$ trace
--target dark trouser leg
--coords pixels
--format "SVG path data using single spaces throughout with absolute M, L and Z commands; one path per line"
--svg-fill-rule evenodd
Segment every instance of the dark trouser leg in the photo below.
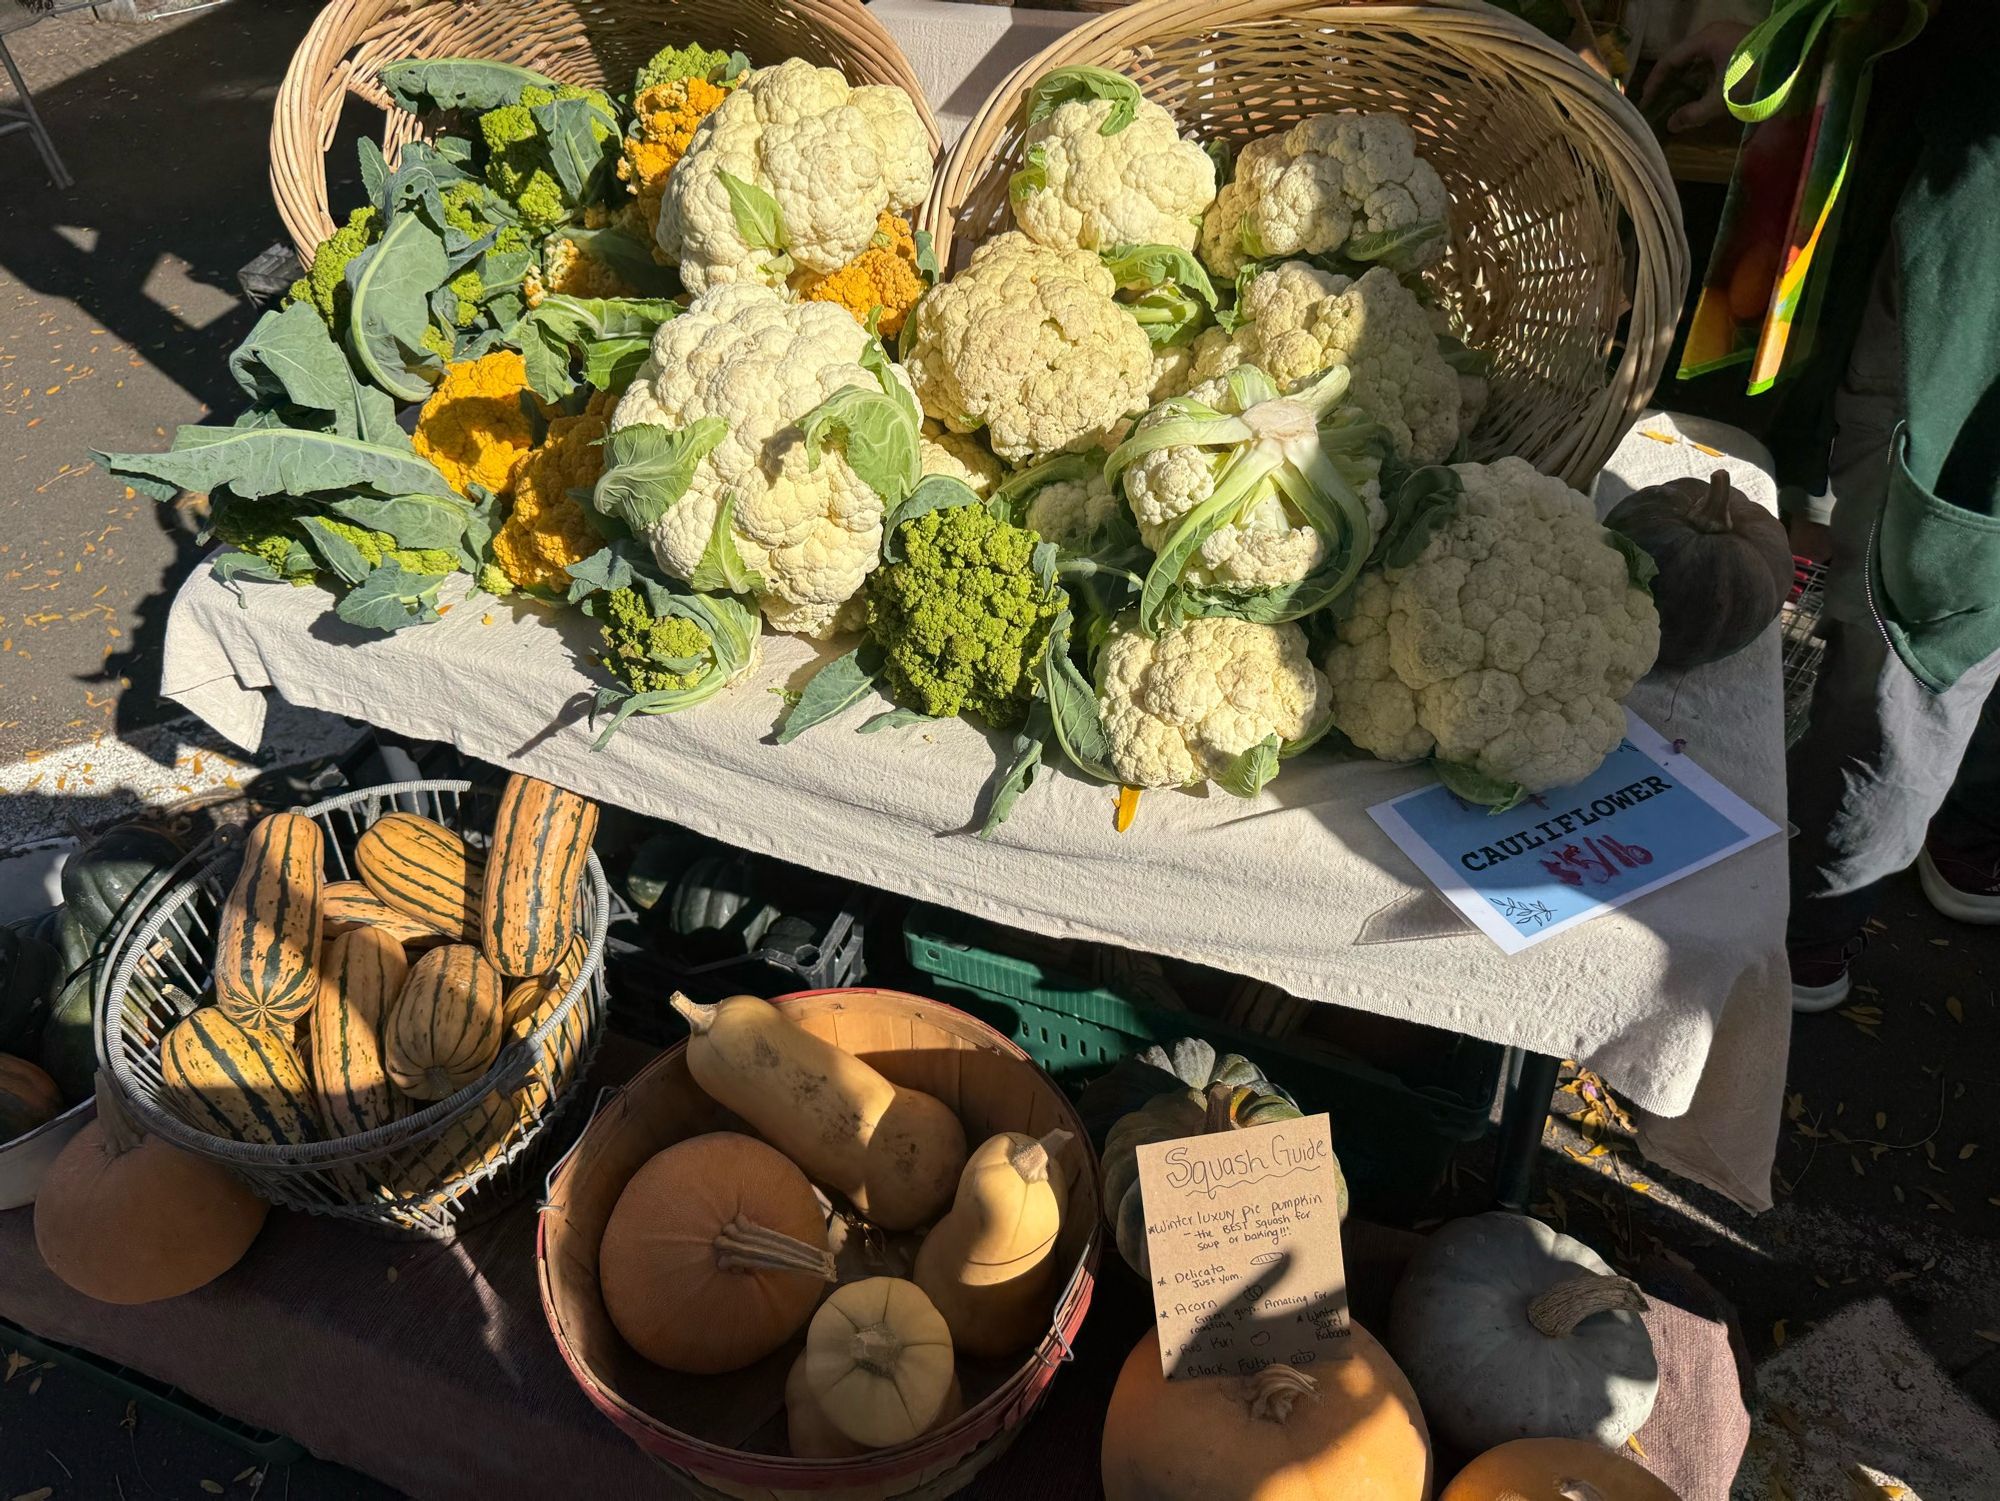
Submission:
M 2000 692 L 1989 691 L 1983 712 L 1966 751 L 1956 780 L 1938 819 L 1940 838 L 1959 850 L 1984 856 L 1989 853 L 2000 859 Z M 1989 662 L 1988 683 L 1994 682 Z
M 1806 734 L 1789 757 L 1789 812 L 1799 831 L 1790 845 L 1792 903 L 1788 939 L 1795 947 L 1841 942 L 1854 935 L 1874 912 L 1881 882 L 1914 862 L 1931 820 L 1947 804 L 1975 831 L 2000 832 L 2000 710 L 1988 711 L 2000 656 L 1981 665 L 1943 695 L 1927 691 L 1890 651 L 1868 601 L 1864 562 L 1886 488 L 1889 446 L 1899 419 L 1901 346 L 1896 316 L 1892 247 L 1858 336 L 1849 372 L 1837 398 L 1837 426 L 1831 473 L 1836 503 L 1824 625 L 1827 645 Z

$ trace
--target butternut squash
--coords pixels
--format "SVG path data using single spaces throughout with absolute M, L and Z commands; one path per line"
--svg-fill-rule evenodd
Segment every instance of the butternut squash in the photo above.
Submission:
M 385 904 L 433 929 L 470 944 L 479 941 L 485 864 L 457 834 L 420 815 L 399 811 L 385 814 L 358 837 L 353 861 L 363 883 Z
M 475 947 L 454 943 L 427 951 L 411 969 L 385 1029 L 384 1058 L 388 1074 L 398 1089 L 415 1099 L 430 1101 L 445 1098 L 481 1078 L 498 1054 L 505 1032 L 501 978 Z
M 218 920 L 213 975 L 216 1003 L 230 1020 L 245 1027 L 288 1028 L 309 1010 L 317 993 L 322 921 L 324 839 L 318 823 L 298 813 L 277 813 L 265 817 L 250 831 L 240 872 Z
M 820 1202 L 801 1171 L 772 1147 L 739 1133 L 717 1131 L 676 1142 L 647 1161 L 626 1185 L 606 1225 L 599 1254 L 599 1280 L 606 1309 L 623 1338 L 647 1360 L 671 1370 L 705 1375 L 737 1370 L 764 1357 L 793 1337 L 811 1313 L 821 1289 L 834 1275 Z
M 963 1129 L 955 1114 L 936 1097 L 893 1084 L 865 1062 L 787 1021 L 777 1008 L 756 997 L 738 996 L 705 1006 L 676 993 L 671 1002 L 692 1028 L 686 1056 L 691 1074 L 702 1090 L 748 1123 L 818 1181 L 843 1194 L 872 1222 L 887 1230 L 911 1229 L 936 1217 L 950 1202 L 967 1155 Z
M 857 1457 L 872 1451 L 854 1441 L 832 1423 L 814 1397 L 807 1374 L 807 1354 L 802 1350 L 788 1372 L 785 1388 L 788 1448 L 793 1458 L 838 1459 Z M 964 1413 L 963 1389 L 955 1372 L 942 1407 L 925 1432 L 934 1432 Z
M 496 812 L 482 904 L 481 944 L 489 959 L 504 975 L 539 976 L 554 966 L 575 933 L 576 900 L 598 819 L 597 805 L 575 793 L 517 773 L 509 777 Z
M 924 1433 L 937 1421 L 955 1377 L 955 1358 L 949 1331 L 941 1315 L 915 1283 L 884 1276 L 842 1286 L 814 1314 L 806 1336 L 804 1385 L 810 1400 L 833 1428 L 864 1449 L 881 1449 L 904 1443 Z
M 959 1355 L 1002 1358 L 1032 1346 L 1049 1332 L 1058 1235 L 1066 1191 L 1055 1159 L 1071 1135 L 1057 1129 L 1038 1141 L 1021 1133 L 1002 1133 L 988 1139 L 968 1159 L 950 1211 L 927 1233 L 915 1262 L 913 1278 L 944 1317 Z

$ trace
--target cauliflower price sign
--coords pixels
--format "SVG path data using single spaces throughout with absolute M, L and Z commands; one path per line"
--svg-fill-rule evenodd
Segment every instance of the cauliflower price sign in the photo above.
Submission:
M 1715 863 L 1778 832 L 1775 824 L 1723 787 L 1660 735 L 1628 712 L 1626 738 L 1590 779 L 1540 795 L 1502 813 L 1464 802 L 1440 784 L 1371 808 L 1371 816 L 1462 914 L 1510 954 Z

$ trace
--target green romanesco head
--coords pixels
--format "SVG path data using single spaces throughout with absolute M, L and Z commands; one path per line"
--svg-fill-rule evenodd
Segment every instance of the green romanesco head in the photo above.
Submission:
M 435 575 L 452 573 L 459 566 L 456 554 L 443 549 L 404 549 L 396 547 L 394 536 L 338 519 L 323 516 L 320 520 L 327 530 L 340 536 L 356 548 L 371 567 L 379 566 L 386 561 L 395 561 L 408 573 Z
M 461 329 L 470 327 L 479 316 L 481 299 L 485 296 L 485 285 L 477 269 L 469 267 L 446 283 L 455 300 L 453 318 L 455 326 Z
M 730 58 L 726 52 L 691 43 L 685 46 L 670 45 L 661 49 L 637 71 L 634 88 L 635 95 L 649 88 L 693 77 L 701 77 L 713 82 L 727 69 Z
M 695 685 L 708 665 L 713 651 L 713 638 L 696 622 L 681 616 L 654 617 L 640 593 L 626 586 L 606 594 L 600 619 L 604 666 L 632 692 L 683 691 Z
M 434 354 L 441 360 L 449 362 L 455 354 L 456 344 L 450 332 L 433 324 L 427 326 L 419 341 L 424 349 Z
M 246 499 L 232 495 L 212 496 L 213 506 L 210 529 L 214 539 L 261 558 L 283 573 L 287 559 L 304 540 L 289 503 L 279 499 Z
M 616 109 L 603 91 L 562 84 L 552 90 L 532 85 L 523 89 L 519 103 L 490 110 L 480 115 L 479 129 L 488 153 L 487 184 L 515 207 L 525 226 L 539 234 L 568 220 L 577 206 L 568 200 L 551 168 L 547 144 L 532 113 L 534 107 L 568 99 L 589 99 L 600 108 L 591 121 L 592 138 L 602 147 L 615 137 Z
M 478 588 L 498 598 L 505 598 L 514 592 L 515 586 L 502 569 L 496 564 L 489 563 L 481 566 L 476 576 L 476 583 Z
M 995 728 L 1014 728 L 1025 718 L 1032 695 L 1033 667 L 1062 602 L 1061 590 L 1041 584 L 1031 569 L 1037 537 L 1033 532 L 995 519 L 982 506 L 958 506 L 931 511 L 905 524 L 897 534 L 903 561 L 886 563 L 869 576 L 866 599 L 868 631 L 885 653 L 885 676 L 896 703 L 938 718 L 969 712 Z
M 337 333 L 345 326 L 349 294 L 345 279 L 346 265 L 378 239 L 381 231 L 380 214 L 372 205 L 354 210 L 346 222 L 318 246 L 306 275 L 293 283 L 287 301 L 310 301 L 330 328 Z

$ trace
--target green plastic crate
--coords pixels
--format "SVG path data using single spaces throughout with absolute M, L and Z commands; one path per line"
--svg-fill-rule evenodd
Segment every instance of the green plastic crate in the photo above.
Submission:
M 89 1351 L 41 1339 L 7 1320 L 0 1319 L 0 1345 L 79 1373 L 143 1405 L 240 1450 L 264 1466 L 284 1466 L 306 1457 L 306 1448 L 288 1437 L 258 1428 L 225 1415 L 172 1386 Z
M 1356 1057 L 1317 1045 L 1299 1049 L 1200 1014 L 1144 1004 L 1004 950 L 1008 931 L 939 907 L 918 904 L 905 921 L 905 950 L 912 967 L 931 977 L 936 998 L 969 1011 L 1010 1037 L 1073 1094 L 1124 1056 L 1153 1044 L 1193 1035 L 1250 1059 L 1290 1091 L 1310 1114 L 1325 1110 L 1333 1120 L 1335 1143 L 1356 1201 L 1379 1213 L 1410 1213 L 1439 1184 L 1457 1147 L 1487 1134 L 1506 1065 L 1506 1049 L 1473 1039 L 1440 1032 L 1438 1057 L 1427 1061 L 1420 1078 L 1405 1078 Z

